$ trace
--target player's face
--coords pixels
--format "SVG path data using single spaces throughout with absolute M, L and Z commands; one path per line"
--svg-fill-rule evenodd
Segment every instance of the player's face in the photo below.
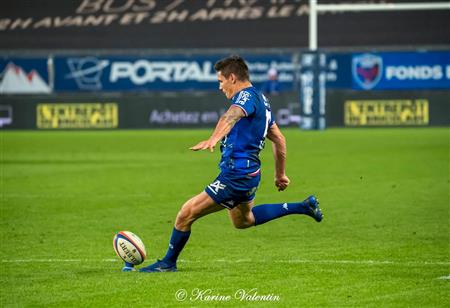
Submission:
M 217 74 L 218 78 L 219 85 L 219 89 L 223 92 L 228 99 L 231 99 L 233 96 L 235 91 L 234 86 L 234 77 L 232 74 L 227 78 L 221 74 L 220 70 Z

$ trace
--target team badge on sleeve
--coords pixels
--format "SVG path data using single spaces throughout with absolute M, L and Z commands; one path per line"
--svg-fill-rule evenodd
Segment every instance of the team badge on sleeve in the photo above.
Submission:
M 245 105 L 246 102 L 250 100 L 251 94 L 249 92 L 245 91 L 241 91 L 239 94 L 238 98 L 236 99 L 235 103 L 242 105 Z
M 240 92 L 239 93 L 235 99 L 233 99 L 233 104 L 239 107 L 244 110 L 244 111 L 247 117 L 248 116 L 254 112 L 255 108 L 253 100 L 255 100 L 254 99 L 251 93 L 247 91 L 244 90 Z

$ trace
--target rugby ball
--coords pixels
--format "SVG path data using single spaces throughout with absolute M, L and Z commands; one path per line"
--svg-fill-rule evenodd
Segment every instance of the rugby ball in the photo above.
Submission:
M 113 246 L 116 253 L 123 261 L 136 265 L 140 264 L 145 261 L 146 256 L 146 252 L 145 247 L 142 241 L 138 236 L 133 233 L 129 231 L 122 231 L 114 236 L 113 242 Z

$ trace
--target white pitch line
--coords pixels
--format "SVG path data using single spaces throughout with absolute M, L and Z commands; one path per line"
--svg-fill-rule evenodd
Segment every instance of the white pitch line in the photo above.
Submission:
M 185 263 L 227 263 L 231 264 L 240 263 L 276 263 L 299 264 L 344 264 L 355 265 L 387 265 L 410 266 L 450 266 L 450 262 L 440 261 L 408 261 L 404 262 L 400 261 L 384 260 L 323 260 L 303 259 L 281 260 L 261 260 L 241 259 L 233 260 L 219 259 L 206 261 L 198 260 L 184 260 L 182 259 L 178 262 Z M 119 262 L 119 258 L 111 258 L 107 259 L 31 259 L 5 259 L 1 260 L 1 263 L 70 263 L 84 263 L 107 262 Z M 450 279 L 449 276 L 443 276 L 439 279 Z
M 75 197 L 86 196 L 86 194 L 50 194 L 52 195 L 46 194 L 24 194 L 8 193 L 4 193 L 3 192 L 2 197 L 9 198 L 28 198 L 32 199 L 37 198 L 60 198 Z M 96 195 L 99 197 L 105 198 L 132 197 L 152 197 L 153 195 L 149 193 L 133 194 L 109 194 L 105 193 L 105 194 Z
M 437 278 L 437 279 L 442 280 L 450 280 L 450 275 L 446 276 L 442 276 Z
M 401 265 L 410 266 L 435 265 L 450 265 L 450 262 L 418 261 L 405 261 L 407 262 L 386 260 L 382 261 L 372 260 L 324 260 L 302 259 L 280 260 L 260 260 L 242 259 L 232 260 L 218 259 L 213 262 L 234 263 L 248 263 L 252 262 L 259 263 L 264 262 L 285 263 L 294 264 L 298 263 L 313 264 L 340 264 L 363 265 Z M 180 260 L 183 262 L 191 262 L 193 261 L 188 261 Z M 197 262 L 202 262 L 201 260 Z
M 89 259 L 25 259 L 7 260 L 3 259 L 2 261 L 1 259 L 1 263 L 55 263 L 67 263 L 74 262 L 72 263 L 92 262 L 117 262 L 120 260 L 116 259 L 103 259 L 99 260 Z
M 307 263 L 330 264 L 345 264 L 378 265 L 392 264 L 393 265 L 407 265 L 405 266 L 414 265 L 450 265 L 450 262 L 418 261 L 405 261 L 407 262 L 385 260 L 381 261 L 373 260 L 281 260 L 277 261 L 276 259 L 275 263 Z

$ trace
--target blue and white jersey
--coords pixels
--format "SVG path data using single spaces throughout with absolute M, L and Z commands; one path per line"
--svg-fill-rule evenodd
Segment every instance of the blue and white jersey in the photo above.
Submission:
M 251 174 L 253 175 L 259 172 L 260 164 L 259 153 L 264 148 L 265 140 L 268 130 L 275 122 L 271 110 L 270 105 L 266 97 L 253 87 L 248 87 L 236 93 L 232 100 L 232 104 L 241 108 L 245 112 L 245 117 L 241 118 L 234 126 L 228 135 L 221 140 L 221 149 L 222 157 L 219 166 L 222 172 L 230 172 L 244 175 Z

